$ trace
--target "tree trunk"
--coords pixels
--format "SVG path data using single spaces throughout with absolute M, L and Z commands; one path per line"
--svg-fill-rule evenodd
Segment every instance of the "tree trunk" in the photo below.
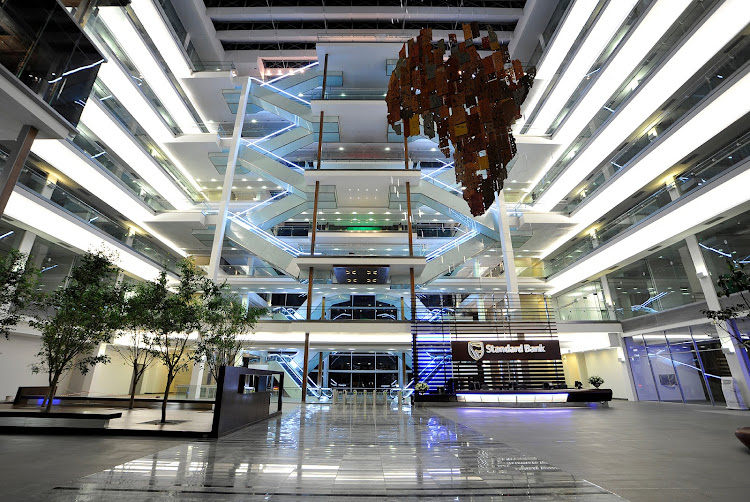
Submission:
M 131 411 L 134 407 L 134 399 L 136 388 L 138 381 L 137 361 L 133 361 L 133 372 L 131 381 L 130 398 L 129 408 Z
M 169 371 L 168 375 L 167 382 L 163 398 L 162 407 L 161 420 L 161 424 L 166 423 L 166 412 L 168 399 L 168 395 L 170 387 L 174 377 L 171 370 L 167 370 Z
M 44 412 L 50 412 L 50 411 L 56 391 L 56 389 L 60 375 L 57 371 L 54 375 L 52 380 L 50 384 L 50 389 L 47 398 L 46 406 Z

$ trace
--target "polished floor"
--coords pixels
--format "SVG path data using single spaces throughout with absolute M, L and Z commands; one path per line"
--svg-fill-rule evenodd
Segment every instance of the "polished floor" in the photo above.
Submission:
M 537 458 L 510 447 L 499 439 L 483 434 L 432 411 L 390 408 L 383 405 L 339 405 L 297 407 L 277 419 L 248 428 L 217 441 L 204 440 L 184 443 L 113 467 L 38 495 L 34 500 L 57 501 L 151 501 L 172 500 L 195 501 L 298 501 L 440 500 L 453 501 L 518 500 L 551 501 L 622 501 L 620 497 Z

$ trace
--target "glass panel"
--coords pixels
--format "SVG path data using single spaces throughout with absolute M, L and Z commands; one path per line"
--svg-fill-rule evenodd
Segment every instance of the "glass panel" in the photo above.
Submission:
M 328 387 L 333 388 L 351 388 L 351 373 L 329 372 L 328 379 Z
M 645 345 L 643 340 L 643 336 L 638 335 L 631 337 L 626 337 L 625 341 L 636 391 L 638 399 L 644 401 L 658 401 L 659 399 L 655 386 L 650 364 Z
M 398 387 L 398 373 L 377 373 L 376 378 L 377 388 L 383 388 Z
M 375 355 L 352 355 L 352 370 L 375 370 Z
M 685 403 L 711 403 L 711 395 L 701 369 L 701 363 L 695 350 L 689 328 L 679 328 L 665 331 L 670 350 L 672 359 Z
M 0 62 L 33 92 L 46 102 L 72 124 L 76 125 L 88 98 L 100 65 L 105 60 L 102 56 L 59 2 L 32 0 L 5 0 L 0 3 L 0 20 L 2 39 L 0 46 Z
M 351 370 L 351 354 L 347 353 L 345 354 L 331 354 L 329 357 L 329 370 Z
M 663 332 L 653 332 L 643 336 L 657 391 L 660 401 L 666 401 L 683 402 L 682 396 L 679 386 L 679 381 L 670 355 L 669 350 L 665 336 Z
M 377 370 L 394 370 L 398 369 L 398 356 L 378 354 L 376 357 L 376 364 Z

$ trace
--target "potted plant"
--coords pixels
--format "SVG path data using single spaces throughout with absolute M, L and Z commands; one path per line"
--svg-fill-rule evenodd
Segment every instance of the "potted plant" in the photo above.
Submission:
M 419 382 L 415 385 L 415 389 L 417 393 L 417 394 L 421 395 L 425 393 L 429 388 L 428 384 L 424 382 Z
M 598 389 L 604 382 L 604 379 L 597 375 L 592 375 L 588 380 L 589 383 L 594 387 Z

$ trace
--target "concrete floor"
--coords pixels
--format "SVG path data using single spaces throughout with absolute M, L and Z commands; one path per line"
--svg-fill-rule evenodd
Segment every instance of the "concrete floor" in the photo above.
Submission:
M 733 437 L 735 427 L 750 425 L 750 412 L 734 412 L 710 407 L 653 403 L 615 402 L 607 409 L 570 409 L 520 410 L 475 408 L 418 410 L 412 415 L 383 407 L 337 406 L 332 412 L 320 413 L 325 407 L 311 406 L 301 415 L 297 406 L 287 406 L 284 417 L 251 427 L 217 441 L 197 441 L 71 436 L 0 436 L 0 500 L 257 500 L 285 500 L 283 495 L 260 496 L 255 488 L 301 490 L 312 487 L 319 492 L 289 492 L 292 500 L 371 500 L 495 500 L 487 491 L 472 494 L 472 487 L 445 477 L 445 465 L 430 466 L 433 459 L 457 456 L 462 469 L 474 469 L 489 484 L 505 477 L 515 488 L 530 487 L 531 477 L 507 477 L 509 466 L 520 465 L 544 471 L 535 482 L 534 488 L 550 482 L 566 482 L 580 491 L 567 498 L 558 498 L 559 493 L 537 494 L 521 491 L 502 500 L 608 500 L 608 490 L 634 502 L 711 500 L 729 502 L 750 500 L 750 452 Z M 426 490 L 396 497 L 396 489 L 409 489 L 410 477 L 363 486 L 348 468 L 358 469 L 369 481 L 387 471 L 402 472 L 415 467 L 443 487 L 464 489 L 458 496 L 442 496 Z M 278 456 L 277 467 L 300 462 L 322 469 L 315 484 L 305 486 L 292 481 L 294 470 L 266 475 L 251 468 L 263 458 L 269 463 Z M 203 450 L 227 453 L 206 464 L 191 464 L 186 479 L 176 480 L 169 462 L 186 458 L 185 453 L 193 450 L 197 462 Z M 204 472 L 209 464 L 223 473 L 232 464 L 230 483 L 221 475 L 223 493 L 195 492 L 209 488 Z M 154 465 L 155 459 L 166 461 L 168 469 L 155 477 L 138 477 L 145 464 Z M 438 446 L 448 453 L 427 455 L 424 449 Z M 382 460 L 376 465 L 368 460 L 375 447 Z M 106 491 L 107 486 L 116 490 L 148 488 L 140 493 Z M 346 489 L 344 499 L 335 492 L 339 480 Z M 320 481 L 330 480 L 334 464 L 339 469 L 330 486 Z M 594 490 L 584 480 L 604 488 L 598 495 Z M 154 479 L 161 489 L 154 491 Z
M 634 502 L 684 502 L 701 501 L 746 502 L 750 499 L 750 452 L 732 434 L 737 427 L 750 426 L 750 412 L 731 411 L 717 407 L 662 403 L 614 401 L 608 409 L 510 410 L 479 408 L 436 408 L 432 410 L 531 455 L 538 457 Z

